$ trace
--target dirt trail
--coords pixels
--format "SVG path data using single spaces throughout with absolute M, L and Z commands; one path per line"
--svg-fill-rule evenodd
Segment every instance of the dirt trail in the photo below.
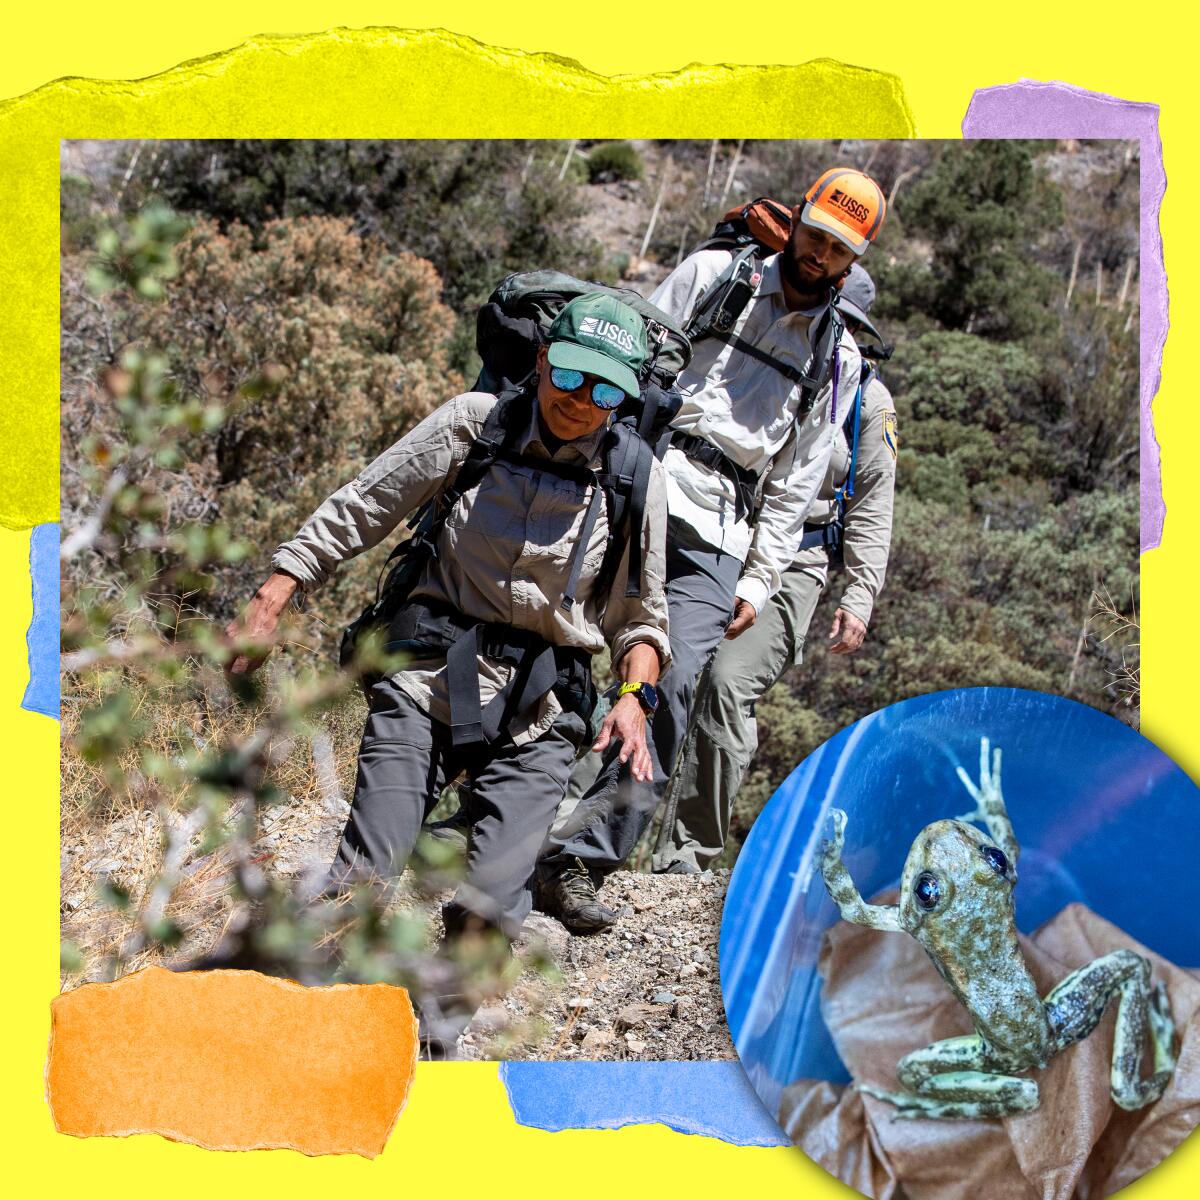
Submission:
M 558 980 L 530 966 L 505 996 L 484 1006 L 459 1042 L 463 1058 L 653 1060 L 734 1058 L 724 1016 L 717 961 L 720 914 L 729 872 L 719 871 L 692 876 L 661 876 L 619 871 L 607 880 L 601 897 L 621 914 L 617 925 L 601 934 L 573 937 L 556 920 L 534 911 L 514 949 L 519 959 L 530 960 L 539 946 L 558 969 Z M 92 828 L 86 836 L 62 846 L 62 935 L 93 949 L 120 936 L 125 921 L 98 902 L 95 885 L 104 873 L 136 894 L 156 872 L 160 850 L 158 820 L 145 811 Z M 289 879 L 333 859 L 345 814 L 295 800 L 263 810 L 258 848 L 270 870 Z M 189 929 L 183 959 L 193 959 L 215 941 L 230 911 L 221 861 L 198 846 L 184 870 L 182 923 Z
M 690 876 L 660 876 L 619 871 L 607 880 L 601 898 L 620 911 L 620 921 L 610 930 L 590 936 L 571 936 L 557 921 L 536 912 L 530 916 L 517 949 L 519 956 L 536 939 L 545 946 L 564 977 L 556 987 L 528 970 L 502 1001 L 482 1009 L 460 1042 L 464 1057 L 491 1057 L 504 1042 L 502 1027 L 530 1028 L 520 1043 L 506 1047 L 503 1057 L 548 1060 L 654 1060 L 735 1058 L 726 1023 L 720 991 L 717 955 L 720 916 L 729 871 Z

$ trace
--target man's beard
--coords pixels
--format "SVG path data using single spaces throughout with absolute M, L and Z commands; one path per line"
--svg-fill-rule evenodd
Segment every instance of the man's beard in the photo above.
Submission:
M 790 242 L 782 255 L 781 272 L 786 283 L 796 292 L 805 298 L 811 297 L 815 303 L 826 299 L 829 291 L 836 285 L 838 275 L 829 275 L 808 279 L 801 276 Z

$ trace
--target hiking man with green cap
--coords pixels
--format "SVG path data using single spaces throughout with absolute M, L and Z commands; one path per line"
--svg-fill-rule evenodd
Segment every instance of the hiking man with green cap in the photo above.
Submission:
M 685 328 L 693 341 L 693 358 L 675 382 L 683 397 L 664 457 L 669 510 L 667 576 L 673 666 L 664 680 L 652 730 L 654 779 L 643 782 L 610 756 L 570 814 L 556 826 L 539 861 L 538 906 L 575 932 L 596 932 L 614 924 L 618 916 L 596 893 L 606 876 L 625 864 L 654 818 L 690 720 L 697 679 L 722 639 L 736 639 L 755 624 L 792 562 L 806 517 L 827 469 L 840 421 L 853 402 L 860 365 L 859 351 L 834 312 L 832 294 L 881 230 L 887 202 L 877 184 L 861 171 L 835 167 L 818 178 L 795 209 L 785 249 L 762 260 L 747 277 L 737 313 L 719 321 L 738 281 L 732 276 L 740 257 L 730 249 L 701 249 L 687 257 L 662 283 L 649 300 Z
M 636 312 L 610 295 L 588 292 L 565 305 L 537 354 L 536 379 L 519 394 L 467 392 L 442 405 L 316 509 L 294 538 L 275 549 L 272 573 L 229 632 L 239 637 L 269 640 L 286 603 L 323 585 L 341 563 L 385 540 L 410 513 L 433 500 L 437 517 L 431 552 L 387 628 L 411 656 L 403 670 L 364 682 L 369 705 L 351 810 L 331 872 L 332 888 L 361 879 L 394 879 L 402 872 L 422 826 L 445 784 L 466 772 L 469 826 L 467 879 L 444 912 L 448 937 L 475 926 L 496 928 L 513 939 L 530 910 L 529 878 L 587 729 L 594 698 L 589 659 L 607 645 L 618 676 L 633 686 L 606 716 L 594 744 L 599 751 L 615 740 L 635 779 L 651 777 L 645 721 L 660 673 L 670 660 L 664 580 L 666 501 L 662 465 L 653 460 L 640 527 L 630 531 L 618 560 L 610 563 L 610 531 L 598 474 L 610 415 L 627 398 L 639 395 L 638 374 L 649 354 L 644 322 Z M 479 444 L 499 447 L 480 477 L 463 484 Z M 230 669 L 253 670 L 259 663 L 243 656 Z M 629 585 L 630 561 L 638 564 L 635 587 Z

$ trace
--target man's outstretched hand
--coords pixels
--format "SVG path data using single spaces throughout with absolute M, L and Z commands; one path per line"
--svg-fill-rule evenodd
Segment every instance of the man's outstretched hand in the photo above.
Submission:
M 652 762 L 646 739 L 646 716 L 636 696 L 628 694 L 619 699 L 612 707 L 602 723 L 597 737 L 592 747 L 593 752 L 602 753 L 614 739 L 622 742 L 619 761 L 623 764 L 629 760 L 633 778 L 640 782 L 650 782 L 653 775 Z
M 275 572 L 264 582 L 240 616 L 226 627 L 225 633 L 231 640 L 239 642 L 250 640 L 263 643 L 262 650 L 239 653 L 226 668 L 233 675 L 250 674 L 257 670 L 268 657 L 282 612 L 297 590 L 297 580 L 282 572 Z

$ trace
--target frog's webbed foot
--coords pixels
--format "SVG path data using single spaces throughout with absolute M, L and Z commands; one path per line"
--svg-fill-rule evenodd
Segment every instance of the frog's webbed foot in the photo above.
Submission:
M 838 908 L 842 918 L 849 922 L 888 931 L 901 931 L 897 905 L 869 905 L 862 898 L 841 858 L 846 820 L 846 813 L 839 809 L 831 809 L 828 818 L 827 833 L 818 850 L 818 860 L 827 891 Z
M 983 1041 L 976 1034 L 940 1041 L 906 1056 L 898 1065 L 897 1072 L 905 1091 L 889 1091 L 865 1084 L 858 1085 L 860 1091 L 895 1106 L 894 1119 L 976 1119 L 1007 1116 L 1037 1108 L 1040 1098 L 1036 1082 L 1031 1079 L 993 1072 Z
M 823 868 L 825 861 L 830 860 L 840 862 L 841 854 L 844 844 L 844 834 L 847 818 L 846 813 L 842 810 L 835 808 L 828 811 L 822 831 L 823 837 L 819 850 Z
M 956 819 L 965 823 L 979 823 L 987 828 L 989 835 L 1006 855 L 1014 873 L 1019 855 L 1019 845 L 1015 837 L 1003 798 L 1000 781 L 1002 752 L 999 747 L 991 751 L 989 738 L 980 738 L 980 780 L 977 786 L 961 766 L 956 768 L 957 776 L 975 802 L 976 808 Z
M 1092 1033 L 1112 998 L 1119 997 L 1110 1080 L 1111 1094 L 1116 1105 L 1128 1110 L 1139 1109 L 1157 1100 L 1167 1087 L 1176 1064 L 1175 1028 L 1164 984 L 1150 985 L 1150 962 L 1130 950 L 1119 950 L 1096 960 L 1075 971 L 1050 992 L 1043 1003 L 1058 1052 Z M 1141 1079 L 1141 1065 L 1147 1037 L 1152 1051 L 1152 1074 Z

